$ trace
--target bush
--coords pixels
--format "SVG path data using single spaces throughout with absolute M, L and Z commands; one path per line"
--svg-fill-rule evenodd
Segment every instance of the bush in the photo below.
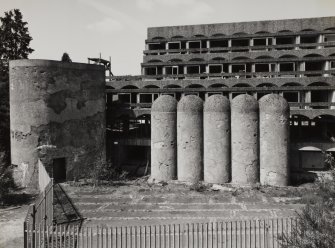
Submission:
M 15 185 L 14 184 L 12 177 L 12 172 L 11 167 L 9 167 L 7 163 L 8 159 L 7 158 L 7 154 L 4 152 L 0 152 L 0 203 L 1 205 L 5 203 L 3 202 L 10 190 L 14 188 Z
M 335 184 L 334 180 L 335 172 L 335 160 L 332 154 L 326 154 L 326 163 L 330 171 L 331 177 L 327 178 L 322 178 L 317 183 L 318 188 L 316 197 L 319 201 L 311 201 L 303 208 L 301 213 L 298 213 L 297 225 L 293 227 L 291 235 L 284 235 L 280 237 L 280 240 L 283 248 L 335 248 L 335 206 L 334 202 L 335 196 Z
M 93 167 L 94 168 L 91 172 L 91 177 L 95 186 L 99 185 L 101 181 L 113 181 L 126 180 L 128 176 L 128 172 L 124 171 L 123 170 L 119 168 L 115 168 L 111 162 L 102 162 Z

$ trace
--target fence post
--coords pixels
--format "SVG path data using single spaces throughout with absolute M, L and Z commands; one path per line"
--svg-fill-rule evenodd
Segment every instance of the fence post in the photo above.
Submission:
M 23 227 L 24 231 L 24 248 L 27 248 L 28 240 L 27 241 L 28 235 L 27 234 L 28 230 L 27 229 L 27 224 L 25 220 L 23 225 L 24 229 Z
M 50 219 L 49 221 L 52 226 L 53 224 L 53 215 L 54 211 L 53 206 L 54 208 L 53 202 L 54 204 L 53 197 L 54 184 L 54 180 L 55 179 L 51 178 L 51 194 L 50 211 L 51 211 L 50 215 Z
M 35 243 L 36 231 L 36 208 L 34 204 L 32 206 L 32 215 L 31 213 L 32 219 L 32 247 L 35 247 Z

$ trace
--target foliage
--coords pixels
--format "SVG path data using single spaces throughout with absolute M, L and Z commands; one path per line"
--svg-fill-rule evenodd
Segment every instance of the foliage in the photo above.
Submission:
M 92 179 L 95 186 L 97 186 L 103 181 L 113 181 L 126 180 L 128 176 L 128 172 L 124 171 L 120 168 L 115 168 L 111 162 L 103 162 L 96 164 L 93 168 L 90 175 Z
M 291 247 L 296 248 L 331 248 L 335 247 L 335 195 L 335 184 L 334 180 L 335 170 L 335 160 L 332 154 L 328 153 L 326 156 L 326 162 L 332 176 L 327 178 L 325 177 L 320 179 L 317 183 L 318 188 L 317 193 L 319 201 L 312 204 L 307 204 L 298 215 L 297 225 L 293 227 L 292 234 L 290 235 L 284 235 L 281 237 L 282 247 L 287 248 Z
M 63 53 L 61 60 L 63 62 L 72 62 L 72 61 L 68 53 L 64 52 L 66 53 Z
M 28 55 L 34 51 L 29 45 L 32 39 L 30 35 L 28 30 L 27 23 L 22 20 L 22 15 L 19 9 L 15 9 L 4 13 L 5 15 L 4 17 L 0 17 L 1 26 L 0 27 L 0 61 L 1 59 L 0 70 L 1 68 L 0 74 L 2 75 L 3 79 L 8 80 L 8 65 L 10 60 L 19 59 L 24 59 L 28 58 Z
M 14 188 L 14 184 L 11 176 L 11 172 L 10 167 L 6 166 L 5 164 L 6 164 L 8 159 L 5 157 L 8 155 L 4 152 L 0 152 L 0 205 L 4 203 L 2 202 L 7 194 L 9 193 L 10 189 L 12 189 Z
M 7 192 L 6 187 L 10 187 L 12 184 L 10 177 L 10 133 L 9 110 L 9 60 L 24 59 L 28 58 L 28 55 L 34 51 L 29 45 L 32 39 L 27 28 L 27 22 L 22 21 L 22 15 L 19 9 L 15 9 L 4 13 L 4 17 L 0 17 L 0 93 L 0 192 L 0 196 Z

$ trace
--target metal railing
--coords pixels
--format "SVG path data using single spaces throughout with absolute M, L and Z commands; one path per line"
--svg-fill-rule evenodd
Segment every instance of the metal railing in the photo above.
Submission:
M 45 227 L 39 226 L 33 230 L 27 228 L 26 232 L 28 236 L 34 236 L 36 241 L 35 246 L 27 246 L 28 248 L 35 247 L 57 247 L 106 248 L 121 247 L 125 248 L 150 247 L 170 248 L 168 247 L 180 248 L 184 247 L 219 248 L 280 248 L 282 243 L 281 238 L 283 236 L 290 237 L 299 224 L 297 218 L 280 218 L 278 219 L 266 219 L 230 221 L 203 223 L 170 224 L 152 225 L 110 227 L 106 226 L 86 227 L 81 228 L 79 225 Z
M 36 242 L 36 238 L 33 234 L 32 236 L 27 235 L 27 230 L 35 231 L 37 226 L 42 226 L 45 228 L 53 225 L 53 194 L 54 180 L 48 174 L 44 166 L 41 161 L 38 162 L 39 172 L 39 187 L 41 192 L 35 202 L 29 206 L 28 211 L 26 217 L 24 221 L 24 247 L 28 247 L 29 244 L 35 247 Z

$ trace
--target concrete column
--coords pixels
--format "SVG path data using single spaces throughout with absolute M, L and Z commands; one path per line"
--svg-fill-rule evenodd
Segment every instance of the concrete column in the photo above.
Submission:
M 163 67 L 162 70 L 162 74 L 165 75 L 166 75 L 166 67 Z
M 184 66 L 183 69 L 183 74 L 187 74 L 187 66 Z
M 289 183 L 289 105 L 285 99 L 277 94 L 268 94 L 261 98 L 259 102 L 260 116 L 259 122 L 260 138 L 260 181 L 262 185 L 281 186 L 287 186 Z
M 329 70 L 330 68 L 330 61 L 325 61 L 324 63 L 323 70 Z M 325 77 L 329 77 L 329 75 L 330 74 L 326 73 L 322 75 Z
M 324 35 L 322 34 L 320 34 L 318 38 L 318 42 L 317 40 L 318 43 L 323 43 L 324 41 Z M 321 45 L 316 47 L 318 48 L 316 49 L 321 49 L 324 47 Z
M 208 48 L 210 48 L 210 41 L 208 39 L 206 42 L 206 48 L 210 49 Z
M 135 93 L 136 95 L 136 103 L 140 103 L 140 93 Z
M 251 66 L 251 72 L 254 73 L 255 73 L 255 66 L 254 62 Z M 257 77 L 254 75 L 252 75 L 252 77 Z
M 228 66 L 228 73 L 232 73 L 232 65 L 230 63 Z
M 259 141 L 258 143 L 259 133 L 258 127 L 259 121 L 259 109 L 257 100 L 252 96 L 245 94 L 236 96 L 232 101 L 231 108 L 231 128 L 232 134 L 231 138 L 232 148 L 232 183 L 240 185 L 251 185 L 259 182 Z
M 203 179 L 203 101 L 198 96 L 190 95 L 185 96 L 179 101 L 177 109 L 177 174 L 178 180 L 196 183 Z
M 335 103 L 335 91 L 331 91 L 330 94 L 331 103 Z M 335 106 L 330 106 L 330 109 L 335 109 Z
M 304 72 L 305 70 L 305 62 L 300 62 L 299 65 L 299 70 L 300 72 Z M 300 77 L 304 77 L 303 73 L 302 75 L 301 73 Z
M 231 140 L 230 133 L 231 135 L 230 122 L 230 103 L 228 99 L 221 95 L 211 95 L 206 101 L 204 105 L 204 181 L 208 183 L 216 183 L 220 184 L 229 182 L 231 177 L 230 175 L 231 169 L 231 159 L 230 152 L 231 154 L 230 144 Z
M 177 171 L 177 103 L 176 99 L 168 95 L 164 95 L 155 100 L 153 104 L 151 110 L 151 178 L 158 181 L 167 181 L 171 180 L 176 179 Z
M 296 35 L 295 44 L 300 44 L 300 36 L 298 35 L 297 37 Z M 299 50 L 300 49 L 297 45 L 297 47 L 295 47 L 295 50 Z
M 311 91 L 305 91 L 305 100 L 304 98 L 305 101 L 303 102 L 307 103 L 311 103 Z M 305 106 L 305 109 L 310 109 L 310 107 L 309 106 Z

